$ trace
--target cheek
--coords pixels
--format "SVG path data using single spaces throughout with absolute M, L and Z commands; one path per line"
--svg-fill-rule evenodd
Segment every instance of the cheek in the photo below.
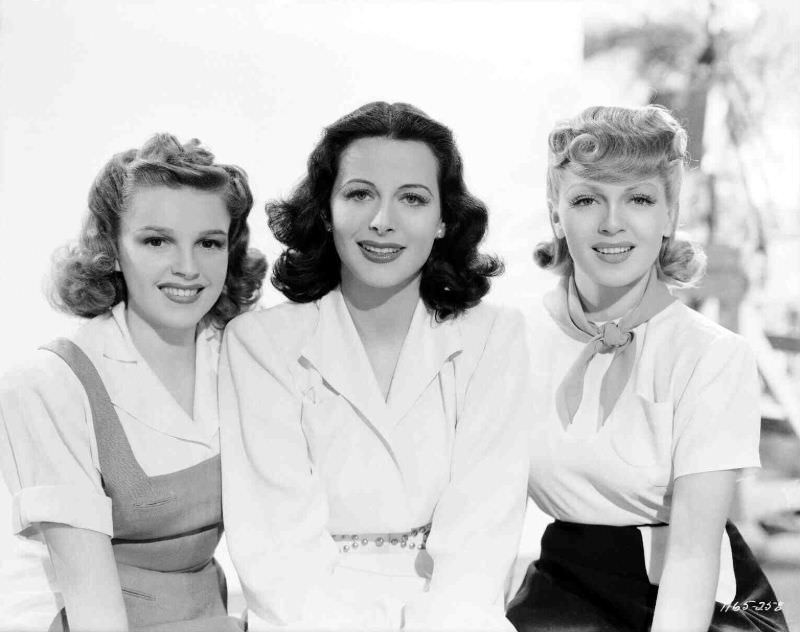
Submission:
M 218 253 L 216 257 L 214 257 L 209 267 L 209 276 L 212 276 L 217 281 L 221 283 L 227 280 L 229 257 L 229 253 L 226 251 Z
M 331 205 L 331 209 L 330 213 L 333 232 L 345 235 L 349 235 L 359 230 L 364 223 L 369 221 L 370 214 L 365 205 L 357 206 L 343 203 L 339 201 L 334 201 Z

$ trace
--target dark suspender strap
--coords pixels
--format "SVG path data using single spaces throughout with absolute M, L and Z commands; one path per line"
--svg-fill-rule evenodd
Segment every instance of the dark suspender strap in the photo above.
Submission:
M 94 365 L 84 352 L 71 340 L 64 338 L 58 338 L 40 348 L 56 354 L 69 366 L 83 386 L 87 394 L 91 410 L 101 472 L 106 487 L 121 485 L 127 487 L 142 485 L 149 482 L 134 456 L 126 435 L 103 382 Z

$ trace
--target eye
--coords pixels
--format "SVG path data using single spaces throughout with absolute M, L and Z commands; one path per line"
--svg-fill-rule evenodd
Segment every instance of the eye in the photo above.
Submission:
M 651 196 L 644 194 L 634 194 L 631 198 L 631 200 L 634 204 L 644 206 L 651 206 L 655 204 L 655 200 Z
M 583 194 L 575 197 L 569 202 L 570 206 L 574 207 L 589 206 L 597 201 L 595 197 L 588 195 Z
M 148 237 L 143 240 L 144 245 L 150 246 L 156 248 L 163 246 L 166 240 L 161 237 Z
M 406 202 L 410 206 L 422 206 L 427 205 L 430 201 L 428 198 L 420 194 L 416 193 L 409 192 L 402 195 L 401 199 Z
M 199 243 L 202 248 L 207 249 L 224 249 L 226 245 L 224 241 L 217 239 L 213 239 L 210 238 L 206 239 L 202 239 Z
M 358 188 L 347 190 L 344 194 L 345 199 L 349 200 L 360 201 L 358 202 L 365 201 L 372 197 L 372 193 L 369 189 L 363 188 Z

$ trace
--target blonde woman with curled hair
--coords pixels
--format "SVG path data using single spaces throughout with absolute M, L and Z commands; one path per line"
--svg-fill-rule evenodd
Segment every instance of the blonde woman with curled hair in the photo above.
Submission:
M 534 562 L 507 615 L 519 631 L 658 631 L 787 630 L 781 605 L 739 532 L 727 519 L 737 479 L 744 468 L 759 467 L 759 387 L 754 357 L 744 340 L 676 301 L 669 288 L 694 284 L 703 273 L 704 257 L 698 249 L 675 235 L 681 179 L 686 159 L 686 132 L 668 111 L 655 105 L 639 108 L 592 107 L 550 132 L 546 195 L 554 238 L 536 247 L 535 261 L 562 276 L 558 286 L 546 296 L 533 355 L 537 401 L 531 429 L 529 495 L 554 520 L 544 532 L 539 561 Z
M 77 243 L 57 254 L 54 269 L 55 303 L 66 312 L 88 319 L 71 337 L 58 339 L 40 349 L 30 363 L 0 380 L 0 464 L 13 497 L 13 532 L 28 538 L 42 539 L 48 547 L 56 596 L 50 631 L 133 630 L 189 632 L 240 630 L 239 624 L 226 614 L 225 577 L 212 556 L 222 534 L 222 517 L 216 380 L 222 327 L 256 301 L 266 269 L 264 257 L 248 248 L 247 218 L 253 202 L 246 175 L 240 168 L 215 162 L 213 154 L 196 140 L 183 144 L 169 134 L 158 134 L 141 147 L 116 154 L 104 165 L 89 192 L 89 209 Z

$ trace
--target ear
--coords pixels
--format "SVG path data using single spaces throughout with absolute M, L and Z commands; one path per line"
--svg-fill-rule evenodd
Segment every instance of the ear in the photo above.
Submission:
M 565 237 L 564 230 L 560 222 L 557 210 L 554 207 L 553 203 L 548 202 L 548 208 L 550 219 L 551 225 L 554 233 L 556 237 L 560 239 Z
M 446 230 L 446 226 L 444 222 L 440 222 L 440 224 L 435 234 L 435 239 L 441 239 L 445 234 Z

